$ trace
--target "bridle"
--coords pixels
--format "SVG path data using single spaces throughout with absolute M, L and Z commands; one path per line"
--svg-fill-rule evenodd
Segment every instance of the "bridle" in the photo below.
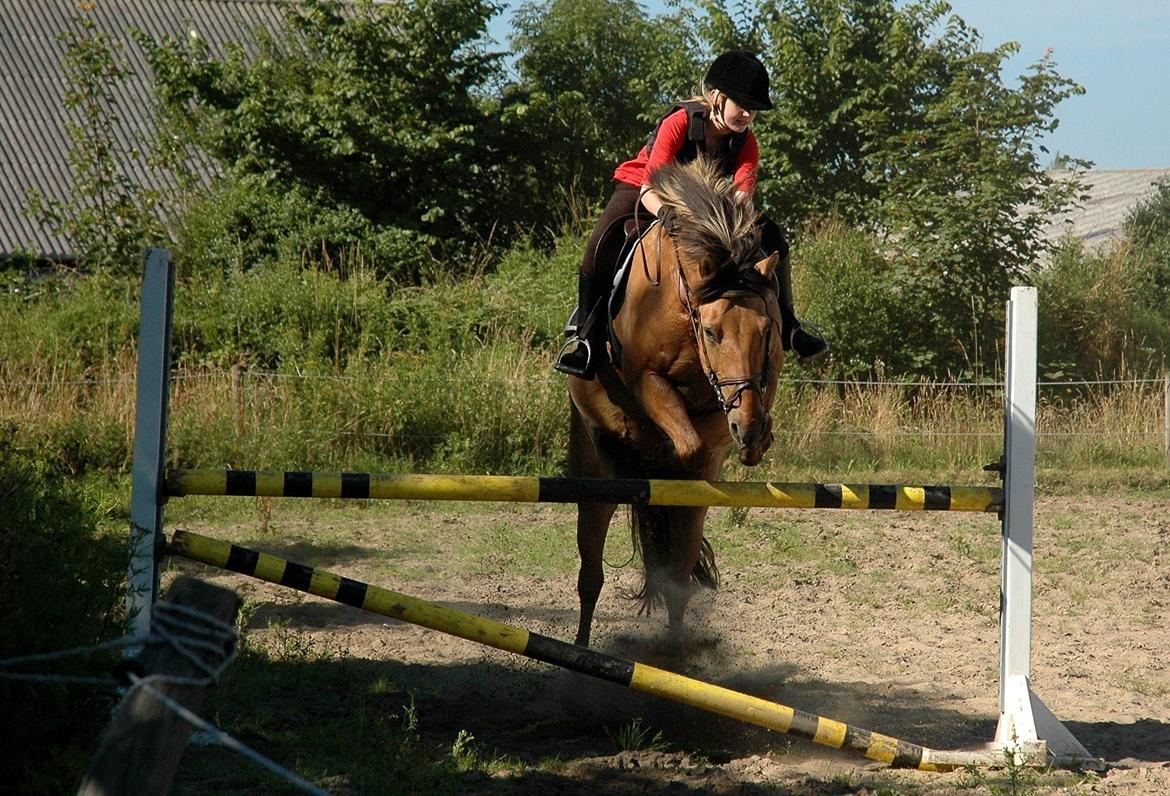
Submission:
M 771 371 L 771 359 L 770 355 L 774 328 L 780 328 L 780 322 L 773 316 L 764 293 L 756 288 L 743 287 L 763 299 L 769 322 L 765 331 L 763 365 L 760 372 L 745 376 L 721 377 L 711 363 L 699 311 L 700 304 L 696 303 L 686 278 L 683 265 L 676 249 L 675 258 L 679 279 L 679 292 L 689 317 L 702 368 L 714 390 L 721 409 L 728 415 L 741 405 L 744 393 L 749 389 L 757 393 L 763 402 Z M 730 397 L 723 391 L 731 389 Z

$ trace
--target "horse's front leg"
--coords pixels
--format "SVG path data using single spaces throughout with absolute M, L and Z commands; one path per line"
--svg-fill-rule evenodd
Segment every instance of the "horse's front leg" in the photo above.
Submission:
M 577 587 L 580 606 L 579 624 L 575 643 L 582 646 L 589 646 L 592 617 L 604 582 L 603 555 L 608 529 L 617 505 L 600 503 L 578 503 L 577 536 L 580 565 Z
M 657 373 L 647 372 L 638 381 L 634 390 L 640 404 L 650 418 L 669 438 L 682 465 L 689 470 L 698 470 L 706 465 L 710 452 L 688 415 L 686 405 L 682 396 L 669 380 Z

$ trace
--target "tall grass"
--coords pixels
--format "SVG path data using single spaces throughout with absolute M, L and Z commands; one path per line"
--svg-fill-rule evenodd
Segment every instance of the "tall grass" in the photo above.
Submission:
M 564 470 L 568 401 L 563 379 L 550 371 L 551 348 L 514 341 L 487 344 L 459 353 L 402 354 L 336 373 L 272 373 L 204 366 L 178 367 L 172 380 L 169 462 L 172 467 L 417 471 L 551 475 Z M 918 386 L 861 382 L 826 384 L 782 382 L 774 413 L 777 442 L 762 466 L 753 470 L 731 465 L 728 478 L 837 481 L 871 478 L 977 483 L 992 477 L 979 469 L 1002 453 L 1002 391 L 996 386 Z M 124 473 L 132 453 L 135 362 L 126 350 L 80 378 L 51 362 L 18 373 L 0 366 L 0 421 L 15 425 L 21 446 L 49 452 L 71 474 L 97 469 Z M 1165 476 L 1163 385 L 1138 382 L 1077 388 L 1041 387 L 1038 420 L 1038 465 L 1042 476 L 1061 484 L 1155 483 Z
M 168 463 L 172 466 L 556 474 L 565 466 L 568 406 L 564 380 L 550 369 L 568 308 L 582 241 L 569 236 L 551 253 L 520 245 L 504 253 L 491 269 L 460 280 L 439 277 L 425 287 L 404 287 L 374 273 L 356 251 L 326 270 L 278 261 L 243 271 L 190 274 L 178 285 Z M 132 453 L 138 289 L 132 281 L 88 277 L 36 284 L 37 295 L 0 295 L 0 419 L 17 427 L 17 444 L 40 451 L 68 474 L 127 471 Z M 774 412 L 777 442 L 762 466 L 751 471 L 731 465 L 727 477 L 790 480 L 920 480 L 963 483 L 991 479 L 980 467 L 999 458 L 1002 446 L 1002 391 L 995 385 L 883 383 L 881 365 L 871 359 L 871 371 L 852 381 L 800 381 L 818 370 L 794 365 L 784 372 Z M 1164 483 L 1162 382 L 1040 389 L 1038 465 L 1042 476 L 1060 484 Z M 841 231 L 808 246 L 813 261 L 858 251 L 864 240 Z M 1066 320 L 1072 311 L 1054 295 L 1051 304 Z M 1041 339 L 1058 335 L 1042 327 Z

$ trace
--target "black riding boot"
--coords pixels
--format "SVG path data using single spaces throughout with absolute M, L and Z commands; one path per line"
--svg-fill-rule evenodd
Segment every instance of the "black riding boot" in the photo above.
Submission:
M 588 380 L 593 380 L 596 370 L 596 359 L 589 337 L 597 338 L 591 332 L 596 318 L 600 297 L 596 288 L 594 278 L 584 273 L 578 273 L 578 304 L 566 326 L 565 334 L 568 339 L 562 347 L 554 364 L 554 370 Z
M 779 287 L 778 300 L 783 325 L 782 346 L 785 351 L 793 351 L 801 361 L 809 359 L 825 353 L 829 350 L 829 344 L 822 336 L 805 330 L 795 315 L 792 291 L 790 262 L 788 256 L 782 256 L 776 271 L 776 276 Z

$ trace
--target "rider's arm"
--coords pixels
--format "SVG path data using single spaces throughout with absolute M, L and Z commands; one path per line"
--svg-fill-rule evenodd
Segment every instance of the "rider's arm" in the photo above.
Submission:
M 641 203 L 651 214 L 656 215 L 662 204 L 662 200 L 649 186 L 650 176 L 659 169 L 675 161 L 686 141 L 689 124 L 688 114 L 685 108 L 677 111 L 664 119 L 658 129 L 646 168 L 646 175 L 642 188 Z
M 739 192 L 752 196 L 755 188 L 760 155 L 758 143 L 753 133 L 749 131 L 745 141 L 737 154 L 733 180 Z

